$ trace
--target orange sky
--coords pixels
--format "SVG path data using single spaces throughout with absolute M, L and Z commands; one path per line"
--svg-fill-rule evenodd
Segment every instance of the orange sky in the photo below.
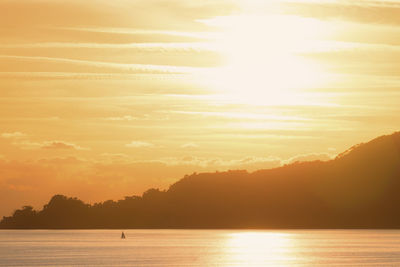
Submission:
M 0 0 L 0 215 L 7 215 L 23 204 L 43 205 L 53 194 L 62 193 L 92 202 L 138 194 L 151 187 L 164 188 L 186 174 L 197 172 L 236 169 L 253 170 L 278 166 L 298 160 L 329 159 L 354 144 L 399 130 L 400 120 L 400 0 L 371 1 L 367 0 L 342 1 L 282 0 L 264 1 L 250 0 L 167 0 L 64 1 L 56 0 Z

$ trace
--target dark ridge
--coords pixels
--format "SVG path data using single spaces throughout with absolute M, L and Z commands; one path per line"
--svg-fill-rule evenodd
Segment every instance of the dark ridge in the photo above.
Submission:
M 141 196 L 133 196 L 117 201 L 110 200 L 92 205 L 88 205 L 77 199 L 59 195 L 54 196 L 40 211 L 35 211 L 30 205 L 15 211 L 12 216 L 3 218 L 0 224 L 0 228 L 9 229 L 41 229 L 130 228 L 383 228 L 400 228 L 400 196 L 398 192 L 400 188 L 400 131 L 391 135 L 379 137 L 367 143 L 355 146 L 341 154 L 333 160 L 325 162 L 317 161 L 290 164 L 279 168 L 258 171 L 251 173 L 244 171 L 235 171 L 194 174 L 186 176 L 165 191 L 150 189 Z

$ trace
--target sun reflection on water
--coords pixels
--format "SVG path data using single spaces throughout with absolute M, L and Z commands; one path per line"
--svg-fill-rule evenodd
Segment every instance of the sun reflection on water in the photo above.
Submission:
M 295 261 L 294 245 L 294 240 L 291 236 L 291 234 L 283 233 L 259 232 L 246 232 L 242 233 L 234 233 L 229 235 L 226 246 L 226 262 L 229 262 L 229 266 L 285 266 L 293 264 Z

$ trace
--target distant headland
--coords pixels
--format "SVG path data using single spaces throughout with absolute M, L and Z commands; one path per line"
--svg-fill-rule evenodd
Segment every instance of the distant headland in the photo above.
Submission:
M 3 217 L 0 223 L 0 228 L 7 229 L 89 229 L 112 228 L 349 228 L 400 228 L 400 131 L 391 135 L 379 137 L 367 143 L 356 145 L 330 161 L 298 162 L 278 168 L 258 171 L 251 173 L 244 171 L 235 171 L 194 174 L 186 176 L 165 191 L 150 189 L 141 196 L 133 196 L 117 201 L 110 200 L 92 205 L 87 204 L 76 198 L 71 198 L 61 195 L 55 195 L 39 212 L 28 206 L 15 211 L 11 217 Z

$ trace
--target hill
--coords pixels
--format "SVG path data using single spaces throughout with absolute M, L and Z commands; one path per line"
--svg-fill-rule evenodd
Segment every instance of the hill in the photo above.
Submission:
M 316 161 L 290 164 L 279 168 L 258 171 L 251 173 L 244 171 L 235 171 L 195 174 L 186 176 L 165 191 L 150 189 L 141 196 L 132 196 L 115 202 L 110 200 L 92 205 L 88 205 L 77 199 L 56 195 L 39 212 L 28 206 L 14 212 L 12 216 L 3 218 L 0 224 L 0 228 L 178 228 L 400 228 L 400 193 L 400 131 L 391 135 L 379 137 L 367 143 L 355 146 L 341 154 L 333 160 L 325 162 Z

